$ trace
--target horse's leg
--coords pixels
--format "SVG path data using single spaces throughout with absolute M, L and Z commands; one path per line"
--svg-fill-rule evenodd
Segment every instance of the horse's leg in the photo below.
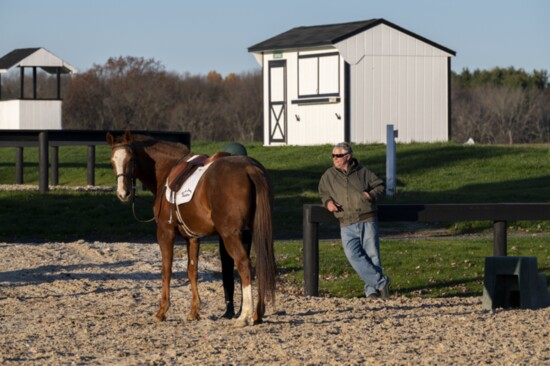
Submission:
M 219 243 L 219 247 L 221 259 L 222 271 L 222 278 L 226 308 L 225 312 L 222 316 L 229 319 L 235 317 L 234 300 L 234 290 L 235 286 L 233 273 L 234 269 L 234 259 L 228 254 L 222 239 L 220 236 Z M 241 240 L 249 258 L 250 256 L 252 238 L 250 229 L 245 229 L 242 233 Z M 241 307 L 240 312 L 242 308 L 242 300 L 241 303 Z
M 264 321 L 262 319 L 265 313 L 265 308 L 264 297 L 260 292 L 258 298 L 258 302 L 256 305 L 256 310 L 254 313 L 254 324 L 260 324 Z M 241 239 L 248 258 L 250 258 L 250 250 L 252 247 L 252 233 L 249 229 L 245 229 L 242 234 Z M 262 291 L 259 288 L 258 291 Z
M 243 245 L 239 236 L 231 235 L 233 236 L 226 236 L 222 238 L 224 242 L 226 250 L 231 256 L 235 262 L 239 274 L 241 279 L 242 293 L 242 305 L 241 313 L 236 322 L 236 326 L 246 326 L 252 322 L 253 308 L 251 270 L 251 262 Z
M 159 244 L 162 258 L 162 289 L 161 293 L 160 306 L 156 316 L 160 321 L 164 321 L 167 317 L 165 315 L 170 306 L 170 283 L 172 276 L 173 250 L 175 238 L 175 231 L 170 227 L 163 227 L 159 224 L 157 227 L 157 240 Z
M 198 261 L 200 245 L 200 240 L 197 238 L 190 238 L 188 246 L 188 277 L 190 281 L 191 285 L 192 295 L 192 306 L 187 318 L 189 320 L 199 320 L 200 316 L 199 314 L 200 310 L 200 299 L 198 291 L 197 279 L 198 275 Z
M 225 312 L 222 317 L 230 319 L 235 316 L 234 303 L 234 286 L 235 288 L 233 270 L 234 272 L 234 262 L 230 255 L 228 254 L 222 239 L 220 236 L 219 243 L 219 248 L 221 260 L 222 274 L 222 280 L 224 291 L 224 296 L 226 308 Z

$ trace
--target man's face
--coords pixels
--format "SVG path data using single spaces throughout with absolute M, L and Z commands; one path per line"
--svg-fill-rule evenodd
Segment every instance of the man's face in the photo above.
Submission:
M 347 170 L 351 157 L 350 153 L 346 153 L 340 148 L 334 148 L 332 152 L 332 158 L 334 166 L 339 169 Z

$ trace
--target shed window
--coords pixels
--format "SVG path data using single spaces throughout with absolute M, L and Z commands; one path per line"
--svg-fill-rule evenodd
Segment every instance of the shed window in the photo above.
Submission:
M 338 53 L 329 53 L 327 54 L 303 55 L 298 57 L 298 95 L 300 98 L 326 96 L 339 96 L 340 90 L 339 80 L 340 66 L 339 68 L 340 59 Z

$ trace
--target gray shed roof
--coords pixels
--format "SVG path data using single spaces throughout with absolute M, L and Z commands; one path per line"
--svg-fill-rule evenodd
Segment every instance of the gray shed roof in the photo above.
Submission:
M 0 73 L 5 72 L 14 67 L 21 67 L 23 63 L 25 67 L 39 67 L 45 71 L 52 74 L 57 72 L 57 69 L 61 69 L 61 73 L 76 73 L 78 70 L 43 48 L 38 47 L 36 48 L 28 48 L 16 49 L 10 52 L 1 58 L 0 59 Z M 34 62 L 32 59 L 35 54 L 39 55 Z M 44 57 L 48 57 L 49 62 L 43 62 L 45 61 Z
M 297 27 L 266 40 L 248 48 L 248 52 L 256 52 L 277 50 L 312 47 L 332 45 L 381 24 L 384 24 L 451 54 L 456 56 L 456 52 L 402 28 L 381 18 L 345 23 L 324 25 L 312 26 L 305 26 Z

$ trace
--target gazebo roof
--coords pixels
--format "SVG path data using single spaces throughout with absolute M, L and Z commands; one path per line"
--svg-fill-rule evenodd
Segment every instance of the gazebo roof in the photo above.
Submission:
M 51 74 L 55 74 L 59 68 L 61 73 L 67 74 L 78 73 L 77 69 L 56 56 L 44 48 L 25 48 L 21 49 L 16 49 L 10 52 L 1 58 L 0 59 L 0 73 L 4 73 L 15 67 L 38 67 Z

